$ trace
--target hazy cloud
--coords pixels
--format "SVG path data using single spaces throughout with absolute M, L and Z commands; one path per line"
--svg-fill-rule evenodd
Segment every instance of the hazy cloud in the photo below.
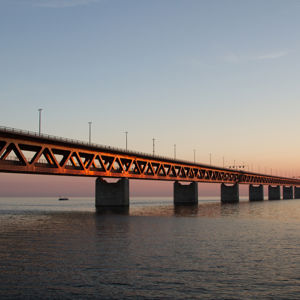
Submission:
M 246 56 L 240 55 L 233 53 L 228 54 L 224 56 L 224 60 L 227 62 L 232 63 L 238 63 L 250 61 L 269 60 L 277 59 L 288 55 L 291 51 L 289 50 L 283 50 L 281 51 L 273 52 L 257 55 L 250 55 Z
M 42 7 L 55 8 L 62 8 L 87 5 L 94 3 L 100 2 L 100 0 L 34 0 L 33 3 L 34 6 Z
M 260 60 L 271 59 L 275 59 L 280 58 L 286 56 L 291 52 L 286 50 L 284 51 L 274 52 L 262 55 L 255 57 L 254 56 L 254 60 Z

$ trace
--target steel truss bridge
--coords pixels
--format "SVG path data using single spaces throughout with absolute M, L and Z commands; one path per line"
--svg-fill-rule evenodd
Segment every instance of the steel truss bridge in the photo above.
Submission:
M 126 151 L 121 149 L 93 144 L 41 134 L 4 127 L 0 127 L 0 172 L 76 176 L 108 177 L 153 180 L 224 183 L 232 184 L 273 185 L 287 185 L 300 186 L 300 180 L 293 178 L 289 178 L 236 170 L 201 164 L 131 151 Z

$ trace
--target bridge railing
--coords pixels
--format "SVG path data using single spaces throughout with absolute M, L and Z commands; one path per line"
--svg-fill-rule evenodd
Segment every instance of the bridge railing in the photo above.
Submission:
M 159 155 L 155 155 L 139 151 L 127 150 L 123 148 L 113 147 L 105 145 L 95 143 L 91 143 L 80 140 L 61 137 L 54 135 L 47 134 L 26 130 L 19 129 L 11 127 L 4 126 L 0 126 L 0 131 L 19 134 L 26 135 L 30 137 L 35 137 L 58 141 L 61 142 L 68 143 L 90 147 L 104 149 L 104 150 L 121 152 L 126 154 L 126 153 L 138 156 L 145 156 L 150 157 L 177 162 L 181 162 L 183 163 L 195 165 L 195 163 L 187 160 L 170 158 L 170 157 Z M 214 166 L 203 164 L 201 162 L 201 166 L 204 166 L 208 168 L 214 168 Z M 237 171 L 232 169 L 224 168 L 224 169 L 233 171 Z

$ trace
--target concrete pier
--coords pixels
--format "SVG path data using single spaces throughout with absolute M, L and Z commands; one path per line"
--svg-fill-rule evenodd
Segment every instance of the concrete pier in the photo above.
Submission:
M 182 184 L 177 181 L 175 182 L 174 183 L 174 205 L 197 205 L 198 203 L 198 186 L 197 182 L 193 182 L 189 184 Z
M 290 187 L 284 186 L 283 187 L 283 199 L 291 199 L 295 198 L 293 196 L 293 186 L 288 186 Z
M 295 186 L 294 189 L 294 198 L 296 199 L 300 199 L 300 187 Z
M 238 203 L 239 201 L 239 184 L 237 183 L 233 185 L 225 185 L 223 182 L 221 185 L 221 202 L 224 203 Z
M 280 186 L 273 186 L 269 185 L 268 188 L 268 199 L 271 200 L 279 200 L 281 199 L 280 190 Z
M 249 187 L 249 200 L 252 201 L 263 201 L 264 199 L 264 190 L 263 185 L 259 185 L 257 186 L 250 184 Z
M 96 194 L 95 204 L 96 208 L 102 208 L 109 207 L 107 208 L 122 207 L 129 207 L 129 178 L 123 178 L 118 181 L 114 183 L 110 183 L 99 177 L 96 180 Z

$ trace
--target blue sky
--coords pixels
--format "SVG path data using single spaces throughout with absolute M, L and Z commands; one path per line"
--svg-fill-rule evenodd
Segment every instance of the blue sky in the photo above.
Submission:
M 157 139 L 156 148 L 158 154 L 173 156 L 173 145 L 177 144 L 177 157 L 193 160 L 193 148 L 197 151 L 197 160 L 207 163 L 212 152 L 213 163 L 221 165 L 223 155 L 227 164 L 232 164 L 234 160 L 246 163 L 261 171 L 272 169 L 290 175 L 300 172 L 298 155 L 300 146 L 297 136 L 299 125 L 300 97 L 300 87 L 298 83 L 300 72 L 299 40 L 300 24 L 300 2 L 268 0 L 235 1 L 119 0 L 0 0 L 0 83 L 1 125 L 33 130 L 38 130 L 38 108 L 43 107 L 43 132 L 56 135 L 88 140 L 88 120 L 93 122 L 93 142 L 121 147 L 125 146 L 125 129 L 129 132 L 129 149 L 152 152 L 152 137 Z

